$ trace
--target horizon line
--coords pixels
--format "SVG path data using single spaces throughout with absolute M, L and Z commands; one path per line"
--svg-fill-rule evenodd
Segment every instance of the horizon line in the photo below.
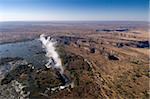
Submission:
M 149 24 L 149 20 L 10 20 L 6 21 L 8 20 L 2 21 L 0 19 L 0 22 L 96 22 L 100 21 L 111 22 L 115 22 L 113 21 L 118 22 L 116 21 L 121 22 L 148 22 Z

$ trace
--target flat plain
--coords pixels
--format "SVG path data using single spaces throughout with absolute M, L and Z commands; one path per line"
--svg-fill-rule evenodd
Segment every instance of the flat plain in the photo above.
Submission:
M 149 22 L 113 21 L 90 21 L 88 22 L 84 21 L 80 22 L 68 21 L 66 22 L 1 22 L 0 25 L 0 80 L 1 84 L 0 91 L 0 98 L 6 98 L 10 97 L 16 99 L 15 97 L 28 97 L 32 99 L 47 99 L 51 98 L 76 99 L 81 98 L 85 99 L 105 98 L 103 99 L 112 98 L 124 99 L 127 98 L 139 98 L 148 99 L 149 95 L 149 59 L 150 48 L 149 41 Z M 57 50 L 62 60 L 63 66 L 65 70 L 65 74 L 74 84 L 73 88 L 68 87 L 62 90 L 58 90 L 53 92 L 46 89 L 60 85 L 61 83 L 54 71 L 51 69 L 45 69 L 46 58 L 45 57 L 45 52 L 42 48 L 42 46 L 38 39 L 39 39 L 39 35 L 43 33 L 48 36 L 50 36 L 57 41 Z M 22 93 L 20 91 L 16 91 L 16 81 L 26 86 Z M 36 67 L 32 70 L 32 66 Z M 22 94 L 24 92 L 27 94 Z

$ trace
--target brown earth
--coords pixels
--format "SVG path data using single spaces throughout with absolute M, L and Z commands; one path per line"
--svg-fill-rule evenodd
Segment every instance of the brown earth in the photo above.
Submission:
M 98 23 L 78 24 L 69 24 L 69 26 L 59 26 L 54 27 L 50 25 L 36 27 L 22 29 L 23 27 L 17 29 L 17 31 L 13 30 L 10 32 L 15 32 L 13 38 L 15 39 L 9 39 L 11 36 L 7 36 L 10 31 L 4 31 L 0 32 L 1 37 L 0 39 L 2 43 L 25 39 L 34 38 L 38 37 L 43 32 L 47 34 L 52 36 L 57 39 L 60 45 L 58 48 L 65 70 L 65 74 L 69 76 L 72 81 L 74 81 L 75 85 L 73 89 L 67 88 L 58 92 L 53 93 L 48 93 L 48 96 L 41 96 L 43 99 L 48 98 L 48 99 L 53 98 L 60 99 L 93 99 L 97 98 L 104 99 L 110 98 L 121 99 L 127 98 L 136 99 L 148 99 L 149 97 L 149 54 L 150 48 L 149 50 L 148 23 L 129 23 L 130 24 L 121 23 L 117 23 L 113 24 L 111 23 L 103 25 Z M 42 86 L 46 86 L 44 80 L 39 80 L 41 79 L 40 75 L 48 75 L 43 71 L 38 76 L 39 82 Z M 24 37 L 18 32 L 20 32 L 26 35 L 25 31 L 27 29 L 29 35 Z M 117 30 L 121 28 L 119 27 L 127 28 L 127 30 Z M 35 94 L 35 96 L 40 96 L 40 95 Z

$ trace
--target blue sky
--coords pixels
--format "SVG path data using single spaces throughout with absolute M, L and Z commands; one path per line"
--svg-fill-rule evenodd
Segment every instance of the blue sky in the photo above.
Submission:
M 149 5 L 149 0 L 0 0 L 0 21 L 58 21 L 56 20 L 65 21 L 69 20 L 73 21 L 80 20 L 84 21 L 85 20 L 97 20 L 107 21 L 112 20 L 139 21 L 148 21 Z

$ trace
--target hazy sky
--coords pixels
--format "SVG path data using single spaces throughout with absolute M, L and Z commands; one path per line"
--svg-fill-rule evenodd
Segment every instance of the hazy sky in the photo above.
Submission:
M 148 21 L 149 5 L 149 0 L 0 0 L 0 21 L 43 21 L 68 20 L 116 20 L 121 20 L 144 21 Z

